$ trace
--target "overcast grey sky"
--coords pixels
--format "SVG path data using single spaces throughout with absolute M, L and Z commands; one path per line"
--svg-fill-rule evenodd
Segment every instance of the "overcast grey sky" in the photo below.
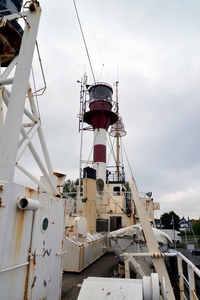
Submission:
M 175 211 L 180 217 L 189 215 L 190 218 L 200 218 L 200 139 L 199 135 L 200 125 L 200 17 L 200 4 L 199 0 L 188 1 L 184 0 L 151 0 L 76 0 L 78 11 L 94 71 L 96 81 L 104 81 L 112 85 L 119 80 L 119 94 L 120 114 L 123 119 L 127 133 L 123 140 L 132 170 L 140 191 L 147 192 L 151 189 L 155 201 L 160 202 L 161 210 L 155 213 L 157 218 L 164 212 Z M 55 2 L 41 0 L 42 13 L 38 36 L 38 42 L 47 84 L 47 91 L 39 100 L 40 109 L 45 136 L 55 171 L 66 173 L 67 177 L 74 180 L 79 177 L 79 161 L 80 135 L 78 131 L 78 122 L 80 85 L 76 82 L 87 72 L 88 82 L 92 84 L 93 80 L 80 30 L 73 2 L 72 0 Z M 87 159 L 92 146 L 93 133 L 89 132 L 85 136 L 87 140 L 84 144 L 84 158 Z M 38 77 L 38 87 L 42 83 Z M 125 174 L 131 173 L 127 169 Z

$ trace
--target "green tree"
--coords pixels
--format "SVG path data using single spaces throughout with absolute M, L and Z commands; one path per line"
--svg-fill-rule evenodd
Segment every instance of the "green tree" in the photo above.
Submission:
M 200 235 L 200 220 L 196 220 L 198 221 L 194 221 L 196 222 L 192 225 L 193 229 L 195 235 Z
M 125 182 L 124 185 L 127 191 L 131 191 L 129 184 L 129 182 Z
M 79 184 L 79 180 L 77 178 L 75 181 L 68 179 L 65 183 L 63 187 L 63 194 L 66 194 L 73 198 L 76 198 L 77 192 L 77 185 Z
M 179 228 L 179 223 L 180 219 L 178 215 L 177 214 L 176 215 L 174 211 L 169 211 L 171 212 L 162 214 L 161 219 L 162 225 L 164 229 L 173 229 L 178 230 Z M 174 221 L 174 226 L 173 224 Z

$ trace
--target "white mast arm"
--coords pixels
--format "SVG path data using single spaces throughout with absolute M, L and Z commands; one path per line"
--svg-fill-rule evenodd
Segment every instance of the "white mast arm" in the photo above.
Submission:
M 0 153 L 0 180 L 13 181 L 14 175 L 15 165 L 17 154 L 18 148 L 18 144 L 24 109 L 27 90 L 29 83 L 30 70 L 32 65 L 32 61 L 35 45 L 41 12 L 41 8 L 38 6 L 36 10 L 32 12 L 29 10 L 27 13 L 27 19 L 26 19 L 28 26 L 26 26 L 23 35 L 22 43 L 20 48 L 20 52 L 16 68 L 15 76 L 13 80 L 12 90 L 10 95 L 9 108 L 6 116 L 4 128 L 2 135 Z M 5 22 L 6 17 L 4 17 L 2 22 Z
M 143 204 L 140 198 L 134 181 L 132 177 L 132 176 L 129 175 L 129 182 L 134 201 L 139 217 L 141 225 L 142 226 L 145 237 L 149 252 L 151 253 L 155 253 L 155 259 L 153 256 L 152 259 L 153 263 L 156 270 L 158 274 L 160 282 L 161 282 L 162 277 L 164 277 L 168 291 L 167 292 L 167 299 L 171 300 L 175 300 L 175 299 L 172 286 L 164 263 L 160 252 L 159 246 L 154 234 L 148 218 Z

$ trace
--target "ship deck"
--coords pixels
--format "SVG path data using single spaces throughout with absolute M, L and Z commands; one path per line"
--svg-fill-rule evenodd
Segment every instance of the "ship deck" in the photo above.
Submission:
M 80 286 L 83 282 L 83 280 L 89 277 L 114 277 L 114 272 L 118 272 L 118 259 L 115 255 L 115 254 L 111 252 L 107 252 L 93 263 L 82 271 L 83 272 L 78 273 L 68 272 L 63 273 L 62 287 L 62 291 L 61 298 L 63 300 L 76 300 L 78 297 L 80 290 Z M 196 257 L 191 255 L 193 254 L 185 249 L 178 249 L 181 253 L 189 259 L 196 267 L 200 269 L 200 257 Z M 198 290 L 200 290 L 200 284 L 198 280 L 197 285 Z
M 93 263 L 81 272 L 80 273 L 66 272 L 63 273 L 62 288 L 62 292 L 61 299 L 64 300 L 69 300 L 67 299 L 73 300 L 77 299 L 78 295 L 80 291 L 80 287 L 78 285 L 82 284 L 83 280 L 89 277 L 89 276 L 96 277 L 114 277 L 114 271 L 117 271 L 118 265 L 118 258 L 113 254 L 115 253 L 107 252 Z

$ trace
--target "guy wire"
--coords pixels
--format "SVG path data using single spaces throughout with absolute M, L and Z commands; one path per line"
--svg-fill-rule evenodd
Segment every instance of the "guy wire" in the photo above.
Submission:
M 73 0 L 74 5 L 76 12 L 77 17 L 79 24 L 79 25 L 81 32 L 85 47 L 87 55 L 91 70 L 94 82 L 96 82 L 92 66 L 90 58 L 89 53 L 86 42 L 82 28 L 80 20 L 78 13 L 78 11 L 76 5 L 75 0 Z

